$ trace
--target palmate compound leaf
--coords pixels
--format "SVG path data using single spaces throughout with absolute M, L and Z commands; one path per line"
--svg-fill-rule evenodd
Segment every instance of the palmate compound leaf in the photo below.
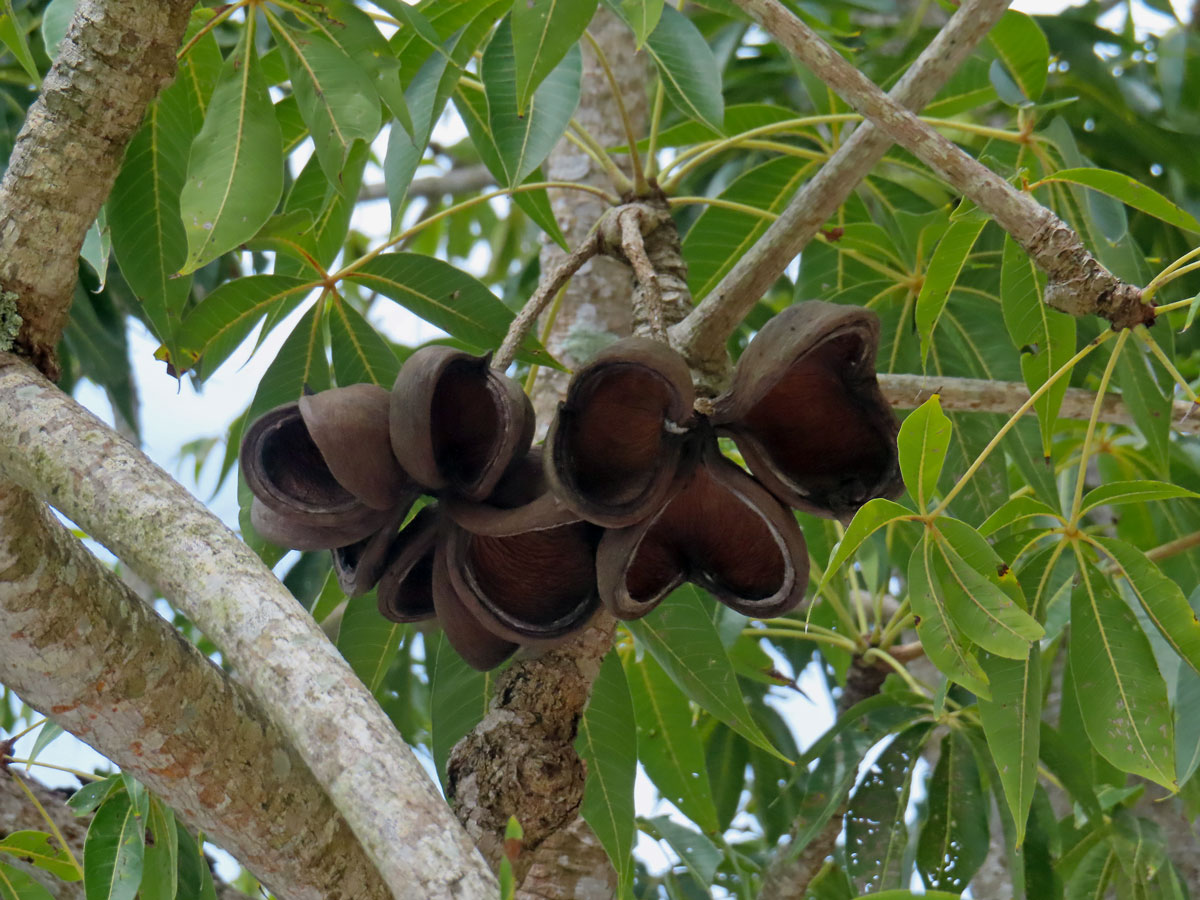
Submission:
M 631 896 L 634 870 L 632 855 L 635 834 L 633 794 L 637 765 L 636 725 L 632 701 L 618 652 L 609 652 L 602 663 L 581 721 L 575 749 L 586 764 L 587 774 L 580 814 L 603 845 L 618 875 L 619 895 L 623 898 Z
M 1080 558 L 1078 583 L 1072 592 L 1071 609 L 1072 636 L 1069 659 L 1081 715 L 1089 739 L 1100 755 L 1123 771 L 1139 774 L 1171 790 L 1176 789 L 1173 726 L 1166 686 L 1155 661 L 1152 649 L 1134 614 L 1114 590 L 1110 580 Z
M 188 254 L 182 270 L 186 275 L 252 237 L 274 212 L 283 188 L 282 137 L 257 53 L 245 43 L 227 59 L 206 114 L 205 122 L 192 145 L 187 178 L 180 197 L 180 208 L 188 243 Z

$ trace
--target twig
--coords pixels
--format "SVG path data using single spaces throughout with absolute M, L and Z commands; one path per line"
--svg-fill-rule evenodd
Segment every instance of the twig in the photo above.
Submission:
M 696 371 L 718 376 L 725 366 L 725 340 L 750 310 L 889 149 L 892 140 L 872 124 L 864 122 L 830 159 L 826 165 L 797 192 L 779 217 L 684 321 L 671 328 L 672 344 L 683 351 Z M 892 90 L 893 99 L 916 110 L 926 105 L 979 44 L 1008 6 L 1007 0 L 969 0 L 962 5 Z
M 985 412 L 1012 414 L 1029 400 L 1030 392 L 1024 383 L 905 374 L 882 374 L 877 377 L 884 395 L 892 406 L 902 409 L 916 408 L 933 393 L 939 393 L 943 409 L 950 411 Z M 1096 397 L 1095 392 L 1079 388 L 1068 388 L 1057 416 L 1061 419 L 1088 420 Z M 1098 422 L 1134 426 L 1134 419 L 1120 394 L 1106 394 L 1101 402 Z M 1200 413 L 1191 402 L 1178 401 L 1173 404 L 1171 416 L 1172 428 L 1183 434 L 1200 434 Z
M 645 292 L 646 316 L 650 337 L 664 343 L 668 340 L 663 317 L 663 299 L 657 273 L 646 252 L 642 229 L 645 218 L 636 211 L 637 207 L 624 207 L 616 217 L 620 225 L 621 248 L 634 271 L 635 277 Z
M 1072 315 L 1100 315 L 1118 329 L 1154 322 L 1154 307 L 1141 303 L 1142 289 L 1119 280 L 1088 252 L 1076 233 L 1059 217 L 957 147 L 886 94 L 834 50 L 811 29 L 776 0 L 737 0 L 738 5 L 748 12 L 784 46 L 854 108 L 871 120 L 989 215 L 1021 244 L 1034 262 L 1050 276 L 1043 300 L 1051 307 Z
M 588 261 L 601 251 L 600 228 L 593 229 L 585 241 L 573 250 L 558 266 L 551 275 L 540 282 L 537 290 L 513 320 L 503 341 L 492 360 L 492 367 L 503 372 L 511 364 L 523 339 L 547 305 L 574 274 Z
M 1156 561 L 1168 558 L 1196 547 L 1200 546 L 1200 531 L 1196 531 L 1146 551 L 1145 555 L 1149 560 Z

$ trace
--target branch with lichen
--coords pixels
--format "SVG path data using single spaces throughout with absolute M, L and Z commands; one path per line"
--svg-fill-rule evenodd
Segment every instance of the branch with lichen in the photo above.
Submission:
M 672 343 L 685 354 L 696 373 L 716 392 L 727 372 L 726 339 L 794 259 L 817 234 L 892 145 L 892 138 L 869 122 L 864 122 L 818 172 L 797 191 L 778 218 L 688 316 L 671 330 Z M 1008 7 L 1008 0 L 966 0 L 893 88 L 891 96 L 899 103 L 916 110 L 926 106 L 973 51 Z
M 1049 277 L 1044 299 L 1050 307 L 1072 315 L 1099 315 L 1119 330 L 1153 322 L 1154 307 L 1142 303 L 1141 288 L 1121 281 L 1092 256 L 1073 229 L 1029 194 L 1016 188 L 948 140 L 882 91 L 777 0 L 735 0 L 748 13 L 837 94 L 972 201 L 1010 234 Z

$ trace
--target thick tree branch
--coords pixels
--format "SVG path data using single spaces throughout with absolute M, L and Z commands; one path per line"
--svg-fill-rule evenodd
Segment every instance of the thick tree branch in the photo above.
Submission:
M 0 680 L 21 695 L 23 700 L 90 744 L 163 797 L 190 822 L 239 859 L 277 894 L 295 900 L 387 898 L 390 894 L 347 825 L 282 733 L 233 681 L 97 561 L 38 500 L 9 483 L 0 488 L 0 638 Z
M 23 322 L 18 348 L 53 379 L 58 373 L 55 347 L 66 321 L 77 274 L 77 258 L 84 239 L 119 170 L 127 144 L 142 120 L 147 104 L 175 71 L 175 56 L 195 0 L 80 0 L 64 41 L 17 138 L 0 190 L 0 288 L 16 293 Z
M 989 412 L 1012 414 L 1029 398 L 1030 392 L 1024 383 L 902 374 L 880 374 L 878 379 L 885 397 L 895 407 L 908 410 L 917 407 L 935 393 L 939 393 L 943 410 L 952 411 Z M 1096 394 L 1085 389 L 1069 388 L 1066 393 L 1057 418 L 1086 420 L 1091 417 Z M 1189 401 L 1176 401 L 1172 410 L 1172 429 L 1185 434 L 1200 434 L 1200 411 Z M 1133 417 L 1120 394 L 1106 394 L 1102 402 L 1098 422 L 1135 426 Z
M 318 627 L 251 550 L 173 479 L 92 415 L 10 355 L 0 367 L 0 471 L 61 510 L 152 583 L 219 646 L 256 701 L 277 718 L 278 724 L 329 794 L 396 895 L 436 898 L 489 896 L 496 888 L 494 879 L 411 752 L 377 704 Z
M 1141 288 L 1121 282 L 1087 251 L 1076 233 L 1052 212 L 1039 204 L 1031 195 L 1017 189 L 919 119 L 876 86 L 777 0 L 737 0 L 738 4 L 841 97 L 977 205 L 1018 241 L 1036 264 L 1049 275 L 1044 301 L 1053 308 L 1072 315 L 1100 315 L 1119 329 L 1154 322 L 1153 306 L 1141 304 Z
M 683 322 L 671 329 L 672 343 L 684 352 L 695 370 L 715 389 L 727 366 L 725 341 L 754 305 L 891 147 L 892 139 L 874 125 L 865 121 L 824 165 L 820 171 L 797 192 L 776 221 Z M 966 0 L 891 91 L 893 100 L 916 111 L 928 104 L 990 30 L 1008 6 L 1009 0 Z

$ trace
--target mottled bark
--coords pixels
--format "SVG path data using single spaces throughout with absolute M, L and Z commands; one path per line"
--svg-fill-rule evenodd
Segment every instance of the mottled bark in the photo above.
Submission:
M 408 747 L 366 689 L 318 627 L 251 550 L 182 487 L 135 448 L 13 356 L 0 359 L 0 472 L 56 506 L 156 587 L 215 642 L 261 708 L 269 713 L 324 787 L 396 896 L 477 898 L 497 890 L 492 876 Z
M 17 347 L 52 379 L 59 374 L 54 349 L 65 325 L 77 275 L 77 257 L 87 231 L 108 194 L 120 168 L 128 142 L 140 124 L 148 103 L 174 74 L 177 51 L 195 0 L 81 0 L 53 65 L 17 139 L 0 190 L 0 287 L 17 295 L 17 306 L 23 320 Z
M 189 822 L 239 859 L 278 895 L 299 900 L 386 898 L 389 893 L 347 825 L 284 736 L 237 685 L 93 557 L 45 507 L 25 491 L 10 484 L 0 488 L 0 679 L 28 703 L 97 749 L 164 798 Z

